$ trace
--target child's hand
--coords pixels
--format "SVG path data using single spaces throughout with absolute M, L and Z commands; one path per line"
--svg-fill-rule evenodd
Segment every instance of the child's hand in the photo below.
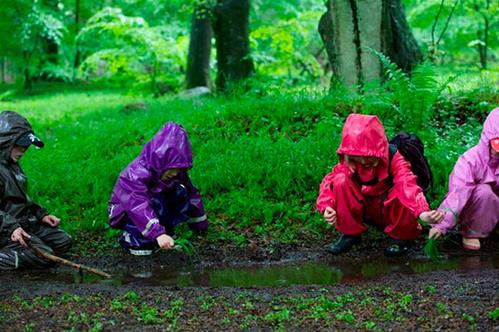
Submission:
M 435 240 L 439 238 L 442 234 L 439 230 L 435 228 L 431 228 L 429 232 L 428 238 L 429 236 L 430 240 L 432 238 L 436 239 Z
M 27 247 L 27 243 L 24 241 L 31 238 L 31 236 L 27 233 L 20 227 L 18 227 L 12 232 L 11 236 L 11 240 L 14 242 L 19 242 L 22 246 Z
M 158 244 L 161 249 L 169 250 L 173 248 L 175 244 L 173 238 L 165 234 L 161 234 L 156 240 Z
M 329 207 L 326 207 L 326 208 L 323 215 L 324 215 L 325 220 L 331 225 L 333 226 L 336 224 L 337 218 L 336 212 L 333 208 Z
M 427 223 L 432 224 L 437 224 L 441 222 L 444 218 L 445 217 L 445 213 L 441 211 L 435 210 L 431 210 L 433 211 L 422 212 L 419 217 L 421 220 Z
M 60 219 L 55 216 L 51 215 L 46 215 L 46 216 L 42 218 L 42 223 L 44 223 L 52 227 L 55 227 L 59 225 L 60 221 Z

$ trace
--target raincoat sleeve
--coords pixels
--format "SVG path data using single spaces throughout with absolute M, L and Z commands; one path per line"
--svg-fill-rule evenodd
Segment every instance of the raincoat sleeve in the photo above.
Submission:
M 148 191 L 148 184 L 151 179 L 151 173 L 143 167 L 130 167 L 120 175 L 120 191 L 118 197 L 121 205 L 131 220 L 136 226 L 143 236 L 151 240 L 155 240 L 160 235 L 165 234 L 165 230 L 163 226 L 159 224 L 159 221 L 152 208 Z
M 336 175 L 340 173 L 349 173 L 346 165 L 341 164 L 337 164 L 333 169 L 333 171 L 326 175 L 322 181 L 320 187 L 319 191 L 319 195 L 316 202 L 316 208 L 322 215 L 327 207 L 333 207 L 333 197 L 332 190 L 333 180 Z
M 456 225 L 456 218 L 461 212 L 469 199 L 470 198 L 475 187 L 475 183 L 471 164 L 467 162 L 462 155 L 458 160 L 449 178 L 449 191 L 438 209 L 446 212 L 444 220 L 439 224 L 432 226 L 444 234 Z
M 37 219 L 39 221 L 41 221 L 45 216 L 49 214 L 47 210 L 39 205 L 31 201 L 30 204 L 30 209 L 32 213 Z
M 395 195 L 399 199 L 402 204 L 413 212 L 415 218 L 419 218 L 420 213 L 430 210 L 422 189 L 417 185 L 416 176 L 412 173 L 410 165 L 399 152 L 396 152 L 391 162 L 391 173 L 393 177 Z
M 9 239 L 13 231 L 18 228 L 21 227 L 22 221 L 9 214 L 8 211 L 0 210 L 0 237 L 5 237 Z M 4 199 L 4 184 L 0 179 L 0 201 Z

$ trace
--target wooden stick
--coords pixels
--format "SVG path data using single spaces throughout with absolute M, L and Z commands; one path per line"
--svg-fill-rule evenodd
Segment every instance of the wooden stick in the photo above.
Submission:
M 57 263 L 63 264 L 74 268 L 80 271 L 85 271 L 96 274 L 103 277 L 107 278 L 111 278 L 111 275 L 100 270 L 95 268 L 90 267 L 70 261 L 54 255 L 48 253 L 39 248 L 35 245 L 32 242 L 27 245 L 39 256 L 47 260 Z

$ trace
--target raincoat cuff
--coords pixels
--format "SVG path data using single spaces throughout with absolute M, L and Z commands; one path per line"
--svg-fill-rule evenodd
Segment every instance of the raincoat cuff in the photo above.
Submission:
M 450 211 L 446 211 L 445 216 L 441 223 L 437 224 L 436 223 L 433 227 L 438 230 L 444 235 L 448 232 L 447 231 L 454 227 L 456 223 L 455 224 L 455 219 L 454 214 Z
M 16 223 L 11 225 L 10 226 L 7 230 L 8 239 L 10 240 L 11 237 L 13 232 L 17 229 L 17 228 L 22 227 L 20 223 Z
M 147 238 L 154 241 L 155 240 L 161 235 L 166 234 L 164 227 L 159 224 L 154 224 L 150 229 L 145 236 Z

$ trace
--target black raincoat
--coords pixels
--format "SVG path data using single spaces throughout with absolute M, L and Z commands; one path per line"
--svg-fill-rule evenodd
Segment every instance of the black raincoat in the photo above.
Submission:
M 0 269 L 13 269 L 21 267 L 45 267 L 49 264 L 39 258 L 27 248 L 22 247 L 19 243 L 11 241 L 12 232 L 17 228 L 21 227 L 32 236 L 32 241 L 46 251 L 62 253 L 68 250 L 71 244 L 71 238 L 63 231 L 41 223 L 42 218 L 49 214 L 46 210 L 31 200 L 27 194 L 27 179 L 18 162 L 14 161 L 9 157 L 17 139 L 27 133 L 34 133 L 30 124 L 23 116 L 11 111 L 0 112 L 0 249 Z

